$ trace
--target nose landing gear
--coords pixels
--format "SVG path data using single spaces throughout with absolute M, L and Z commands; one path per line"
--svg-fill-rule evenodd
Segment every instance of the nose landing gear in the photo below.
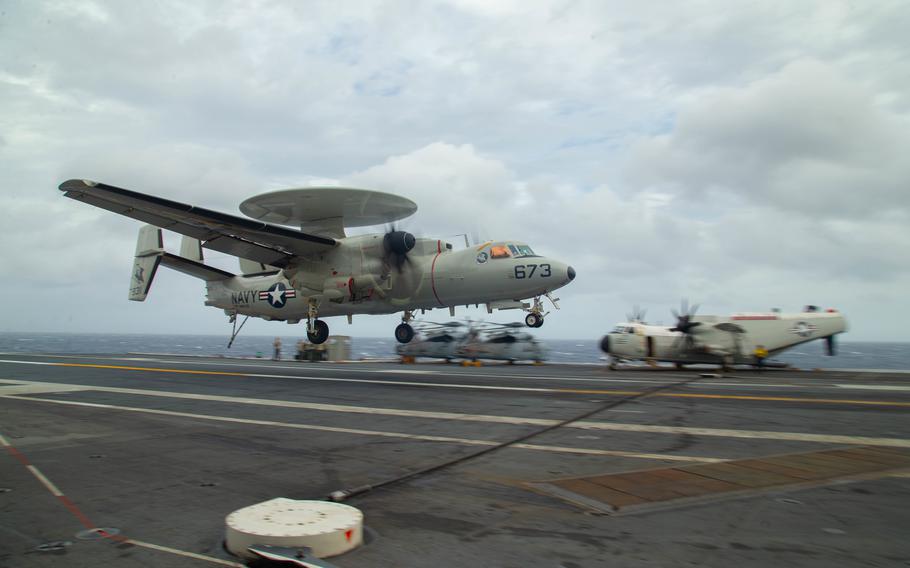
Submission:
M 539 296 L 534 298 L 533 305 L 526 310 L 529 312 L 525 318 L 525 322 L 528 327 L 537 328 L 541 327 L 544 323 L 544 318 L 547 314 L 543 312 L 543 302 Z
M 542 314 L 538 314 L 533 312 L 528 314 L 525 318 L 525 322 L 528 327 L 537 328 L 541 327 L 544 322 L 544 318 Z

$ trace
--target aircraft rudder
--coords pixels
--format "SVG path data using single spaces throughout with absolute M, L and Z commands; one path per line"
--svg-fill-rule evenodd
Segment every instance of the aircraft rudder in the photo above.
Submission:
M 132 301 L 145 301 L 164 252 L 162 232 L 160 228 L 150 225 L 145 225 L 140 228 L 137 241 L 134 264 L 133 264 L 128 298 Z

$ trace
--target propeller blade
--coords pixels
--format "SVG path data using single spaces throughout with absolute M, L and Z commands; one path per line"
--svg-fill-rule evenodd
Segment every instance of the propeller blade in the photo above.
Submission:
M 644 319 L 647 311 L 646 309 L 641 309 L 639 305 L 635 304 L 631 313 L 626 314 L 627 321 L 632 322 L 640 322 L 644 323 Z
M 401 273 L 405 264 L 413 264 L 408 254 L 416 244 L 416 239 L 414 235 L 405 231 L 398 230 L 392 225 L 383 236 L 383 248 L 385 252 L 383 259 L 389 266 L 394 266 L 398 273 Z

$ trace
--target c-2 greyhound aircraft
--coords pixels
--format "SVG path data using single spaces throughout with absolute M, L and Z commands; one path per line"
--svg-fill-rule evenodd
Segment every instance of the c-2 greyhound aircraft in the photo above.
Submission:
M 695 315 L 697 305 L 690 309 L 685 301 L 680 312 L 672 311 L 677 323 L 673 326 L 650 325 L 644 322 L 644 313 L 636 308 L 627 321 L 616 325 L 601 341 L 601 349 L 610 356 L 610 367 L 614 368 L 617 362 L 631 360 L 674 362 L 679 367 L 687 364 L 717 364 L 726 367 L 733 364 L 757 364 L 755 350 L 760 346 L 772 356 L 799 344 L 818 339 L 825 339 L 827 354 L 834 355 L 836 350 L 834 336 L 847 330 L 845 317 L 835 309 L 820 310 L 815 306 L 806 306 L 802 312 L 794 313 L 767 312 L 763 313 L 735 313 L 729 316 Z
M 207 305 L 223 309 L 234 325 L 232 339 L 237 336 L 237 315 L 295 323 L 307 321 L 307 336 L 312 343 L 322 343 L 329 337 L 329 327 L 320 317 L 347 315 L 349 323 L 354 314 L 388 314 L 402 311 L 402 323 L 394 330 L 397 341 L 407 344 L 415 335 L 410 323 L 416 310 L 448 308 L 452 316 L 457 305 L 485 305 L 489 313 L 496 309 L 523 309 L 527 326 L 540 327 L 546 315 L 541 298 L 545 296 L 558 308 L 550 293 L 572 281 L 577 273 L 569 264 L 535 254 L 527 244 L 517 241 L 489 242 L 459 250 L 442 240 L 423 238 L 392 228 L 383 233 L 347 237 L 344 228 L 388 224 L 412 215 L 418 208 L 410 199 L 377 191 L 336 187 L 294 189 L 265 193 L 246 200 L 239 206 L 245 218 L 180 203 L 97 182 L 75 179 L 60 184 L 64 196 L 148 223 L 140 229 L 128 299 L 144 302 L 160 264 L 206 281 Z M 239 257 L 241 274 L 235 274 L 204 264 L 202 249 L 209 249 Z M 164 251 L 161 228 L 184 235 L 179 256 Z

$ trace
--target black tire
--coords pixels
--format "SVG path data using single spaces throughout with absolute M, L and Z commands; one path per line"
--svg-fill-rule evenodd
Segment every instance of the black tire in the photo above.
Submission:
M 539 328 L 543 326 L 544 322 L 544 318 L 543 317 L 539 317 L 537 324 L 533 327 L 538 328 Z
M 398 342 L 404 344 L 409 343 L 413 338 L 415 334 L 413 327 L 406 323 L 402 323 L 396 327 L 395 332 L 395 337 Z
M 329 328 L 327 324 L 321 320 L 314 321 L 315 333 L 311 333 L 307 330 L 307 336 L 310 342 L 314 344 L 322 344 L 329 338 Z
M 534 313 L 529 313 L 525 318 L 525 322 L 528 327 L 540 327 L 543 323 L 543 319 L 538 315 Z

